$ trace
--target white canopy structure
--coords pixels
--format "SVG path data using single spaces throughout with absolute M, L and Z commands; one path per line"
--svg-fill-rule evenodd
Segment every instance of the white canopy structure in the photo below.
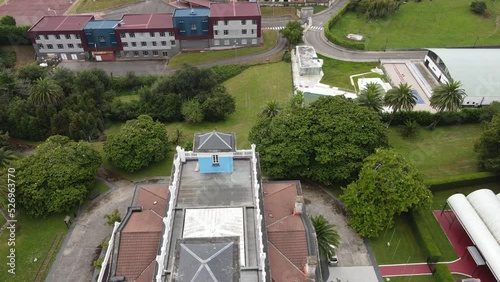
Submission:
M 485 189 L 481 189 L 470 194 L 466 197 L 462 194 L 455 194 L 448 198 L 447 202 L 461 224 L 472 241 L 478 248 L 495 278 L 500 282 L 500 197 L 496 196 L 491 190 Z

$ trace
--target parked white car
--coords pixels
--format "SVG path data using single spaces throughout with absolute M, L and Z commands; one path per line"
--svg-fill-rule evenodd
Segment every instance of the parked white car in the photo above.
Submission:
M 332 245 L 330 245 L 334 250 L 334 255 L 328 258 L 328 265 L 331 266 L 337 266 L 338 264 L 338 259 L 336 251 L 336 246 Z

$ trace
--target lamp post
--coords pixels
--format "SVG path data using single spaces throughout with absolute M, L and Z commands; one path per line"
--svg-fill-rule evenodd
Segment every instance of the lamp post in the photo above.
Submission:
M 48 8 L 48 12 L 52 11 L 53 12 L 55 13 L 55 16 L 57 16 L 57 11 L 50 8 Z
M 478 35 L 474 43 L 473 48 L 477 47 L 476 46 L 477 41 L 479 40 L 479 36 Z
M 235 61 L 237 61 L 237 47 L 238 43 L 236 39 L 234 41 L 235 58 Z

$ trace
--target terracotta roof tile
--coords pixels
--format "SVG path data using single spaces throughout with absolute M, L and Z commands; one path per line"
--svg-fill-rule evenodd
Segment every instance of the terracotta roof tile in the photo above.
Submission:
M 287 259 L 275 246 L 268 242 L 268 249 L 269 257 L 271 264 L 271 276 L 273 282 L 303 282 L 307 281 L 304 274 Z
M 274 232 L 268 232 L 268 241 L 270 242 L 298 268 L 302 270 L 306 263 L 308 254 L 307 241 L 304 231 L 296 231 Z
M 133 233 L 121 232 L 116 275 L 121 276 L 125 276 L 127 281 L 133 281 L 141 275 L 156 258 L 161 232 L 131 232 Z
M 167 203 L 168 195 L 169 194 L 168 185 L 149 185 L 141 187 L 139 189 L 135 206 L 141 206 L 145 210 L 151 210 L 155 211 L 158 215 L 163 216 L 165 215 Z
M 135 281 L 136 282 L 151 282 L 153 279 L 155 268 L 155 264 L 156 260 L 153 260 L 150 264 L 140 275 Z
M 293 214 L 295 206 L 295 202 L 297 194 L 296 191 L 296 187 L 294 183 L 290 184 L 272 184 L 270 185 L 266 183 L 263 190 L 264 192 L 264 201 L 266 217 L 266 224 L 269 225 L 286 217 Z
M 161 232 L 163 226 L 162 221 L 162 217 L 150 210 L 142 210 L 144 211 L 132 213 L 128 221 L 122 231 L 122 233 L 145 232 Z

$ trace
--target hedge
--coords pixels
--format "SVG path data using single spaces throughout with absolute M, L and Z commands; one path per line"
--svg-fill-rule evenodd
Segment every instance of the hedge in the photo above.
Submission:
M 445 282 L 455 282 L 455 278 L 454 277 L 450 271 L 447 264 L 436 264 L 435 267 L 433 274 L 433 275 L 436 279 L 436 281 Z
M 477 172 L 475 173 L 470 173 L 443 178 L 427 180 L 426 184 L 430 186 L 431 191 L 437 191 L 450 189 L 468 186 L 474 186 L 494 182 L 500 180 L 500 175 L 492 172 Z
M 413 120 L 422 126 L 427 126 L 434 122 L 436 118 L 439 118 L 439 122 L 438 125 L 454 125 L 458 124 L 479 123 L 483 121 L 482 115 L 485 108 L 465 108 L 458 112 L 451 112 L 433 113 L 426 111 L 415 111 L 397 112 L 392 120 L 391 125 L 404 125 L 407 120 Z M 383 112 L 381 114 L 383 122 L 388 122 L 393 114 L 391 113 Z
M 422 218 L 422 215 L 420 211 L 412 211 L 409 213 L 410 223 L 416 235 L 422 246 L 424 246 L 424 250 L 428 258 L 428 262 L 438 262 L 442 256 L 442 255 L 438 247 L 435 243 L 433 238 L 425 222 Z
M 218 65 L 211 67 L 211 69 L 216 75 L 218 83 L 222 83 L 227 80 L 238 75 L 249 67 L 248 65 L 242 64 L 233 64 L 229 65 Z
M 0 45 L 27 45 L 31 44 L 31 42 L 28 36 L 28 32 L 27 32 L 30 27 L 31 26 L 11 26 L 4 25 L 0 26 Z
M 324 31 L 325 36 L 329 41 L 333 43 L 347 48 L 360 50 L 364 50 L 365 46 L 363 42 L 359 42 L 350 40 L 342 37 L 338 37 L 331 33 L 331 30 L 338 21 L 342 15 L 343 16 L 347 11 L 349 2 L 348 2 L 341 8 L 337 14 L 336 14 L 327 22 L 326 27 L 327 27 Z

